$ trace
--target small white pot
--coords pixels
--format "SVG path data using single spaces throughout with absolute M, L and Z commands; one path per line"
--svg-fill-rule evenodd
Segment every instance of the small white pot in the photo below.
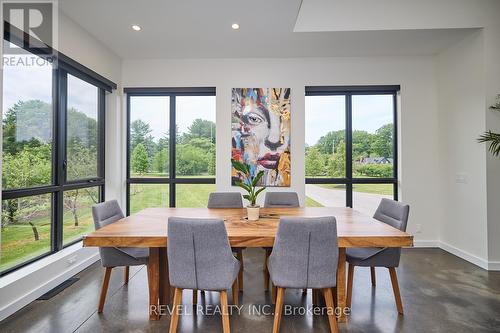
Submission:
M 253 221 L 255 221 L 259 219 L 260 206 L 256 206 L 252 207 L 251 206 L 247 206 L 247 212 L 248 220 Z

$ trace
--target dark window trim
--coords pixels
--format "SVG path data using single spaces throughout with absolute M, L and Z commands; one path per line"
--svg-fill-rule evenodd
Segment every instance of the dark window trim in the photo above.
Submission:
M 71 58 L 47 45 L 47 48 L 41 49 L 36 48 L 30 49 L 23 48 L 27 43 L 27 35 L 23 31 L 12 25 L 8 22 L 4 20 L 4 39 L 36 55 L 47 58 L 53 57 L 54 55 L 59 66 L 67 70 L 73 70 L 79 73 L 79 77 L 86 77 L 86 80 L 91 81 L 95 85 L 109 92 L 117 89 L 117 84 L 101 75 L 89 68 L 79 63 Z M 38 40 L 37 40 L 37 43 L 45 44 Z
M 345 96 L 345 123 L 346 155 L 346 175 L 342 178 L 335 178 L 305 177 L 305 184 L 344 184 L 346 193 L 346 207 L 353 207 L 353 185 L 358 184 L 393 184 L 393 194 L 394 200 L 398 200 L 398 181 L 399 177 L 398 168 L 398 117 L 397 112 L 398 108 L 397 97 L 400 91 L 400 85 L 376 85 L 364 86 L 305 86 L 305 96 L 329 96 L 333 95 L 340 96 Z M 393 149 L 394 153 L 393 160 L 393 178 L 354 178 L 352 174 L 352 97 L 358 95 L 393 95 Z
M 136 88 L 123 88 L 126 95 L 126 115 L 127 119 L 126 138 L 126 214 L 130 216 L 130 184 L 164 184 L 169 186 L 169 207 L 176 207 L 176 184 L 215 184 L 215 177 L 206 178 L 196 177 L 191 178 L 177 177 L 175 168 L 176 166 L 175 160 L 176 154 L 176 135 L 169 135 L 169 172 L 168 176 L 159 178 L 143 178 L 131 177 L 130 172 L 130 159 L 131 155 L 130 146 L 130 128 L 131 112 L 130 101 L 131 97 L 144 96 L 168 96 L 170 105 L 169 110 L 169 133 L 176 133 L 176 96 L 216 96 L 216 87 L 175 87 L 171 88 L 167 87 L 140 87 Z
M 64 192 L 69 190 L 97 187 L 99 195 L 99 201 L 105 201 L 105 187 L 105 96 L 106 92 L 116 88 L 116 84 L 103 77 L 59 52 L 55 52 L 58 62 L 52 73 L 52 108 L 53 112 L 52 163 L 52 184 L 27 188 L 2 190 L 2 200 L 8 200 L 46 194 L 51 194 L 52 205 L 51 210 L 51 228 L 50 251 L 0 272 L 0 277 L 6 275 L 39 259 L 55 253 L 80 241 L 82 237 L 65 244 L 63 242 L 63 234 Z M 67 74 L 70 74 L 98 88 L 98 111 L 97 146 L 98 156 L 97 177 L 66 181 L 66 170 L 64 162 L 66 158 L 66 130 L 67 94 Z M 4 39 L 22 47 L 23 38 L 19 38 L 19 34 L 24 35 L 21 31 L 4 21 L 6 29 L 4 35 Z M 27 51 L 39 56 L 44 56 L 37 49 L 33 50 L 27 49 Z

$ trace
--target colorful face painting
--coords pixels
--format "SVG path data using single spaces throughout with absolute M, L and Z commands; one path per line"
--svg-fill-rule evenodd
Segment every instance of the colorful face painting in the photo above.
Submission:
M 264 173 L 259 185 L 266 186 L 289 187 L 291 174 L 290 137 L 290 88 L 232 88 L 232 159 L 241 161 L 251 166 L 251 171 L 254 175 L 262 169 Z M 232 174 L 232 181 L 238 180 L 241 176 L 233 167 Z

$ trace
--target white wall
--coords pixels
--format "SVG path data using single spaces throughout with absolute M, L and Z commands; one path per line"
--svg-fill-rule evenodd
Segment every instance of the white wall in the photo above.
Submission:
M 476 139 L 485 129 L 485 111 L 486 107 L 485 92 L 483 50 L 483 31 L 479 31 L 439 55 L 438 60 L 438 77 L 440 118 L 439 122 L 441 150 L 443 161 L 442 175 L 446 192 L 441 200 L 446 215 L 441 223 L 441 243 L 451 251 L 460 251 L 471 260 L 483 266 L 487 265 L 488 256 L 486 188 L 486 151 L 485 146 L 477 143 Z M 465 182 L 457 181 L 457 175 L 465 177 Z
M 124 87 L 216 86 L 217 90 L 217 172 L 216 181 L 218 190 L 236 190 L 230 186 L 231 118 L 230 114 L 231 88 L 252 86 L 263 87 L 290 87 L 292 91 L 292 146 L 292 176 L 291 189 L 298 192 L 303 204 L 305 195 L 304 178 L 304 87 L 310 85 L 364 85 L 401 84 L 402 105 L 400 118 L 402 175 L 401 173 L 402 200 L 411 204 L 412 208 L 409 231 L 414 233 L 416 224 L 422 224 L 422 234 L 416 234 L 416 240 L 435 243 L 438 238 L 439 225 L 441 218 L 440 202 L 441 194 L 439 167 L 434 164 L 439 161 L 437 104 L 434 62 L 433 57 L 375 57 L 371 58 L 315 58 L 293 59 L 227 59 L 123 61 L 122 83 Z
M 97 250 L 93 248 L 82 249 L 80 243 L 18 270 L 0 279 L 0 320 L 5 318 L 97 260 L 98 256 Z M 61 13 L 59 20 L 58 50 L 103 76 L 117 83 L 121 81 L 121 59 L 71 20 Z M 115 154 L 119 157 L 119 152 L 115 153 L 116 149 L 107 146 L 106 174 L 108 175 L 106 183 L 106 198 L 110 199 L 121 195 L 120 184 L 121 175 L 113 170 L 120 169 Z M 106 130 L 107 140 L 110 145 L 118 146 L 122 143 L 115 141 L 120 139 L 116 132 L 121 129 L 114 126 L 112 122 L 120 112 L 121 106 L 119 95 L 115 92 L 107 95 L 107 113 L 106 120 L 108 125 Z

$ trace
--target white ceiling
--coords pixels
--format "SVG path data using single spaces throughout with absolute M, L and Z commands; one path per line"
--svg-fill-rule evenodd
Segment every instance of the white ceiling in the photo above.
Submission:
M 471 31 L 469 29 L 413 30 L 381 31 L 320 32 L 293 32 L 301 4 L 301 0 L 255 0 L 251 1 L 235 0 L 150 0 L 143 1 L 131 0 L 59 0 L 59 6 L 62 11 L 112 50 L 123 59 L 162 58 L 227 58 L 250 57 L 316 57 L 339 56 L 406 55 L 428 55 L 437 53 L 461 39 Z M 142 31 L 136 32 L 131 29 L 132 23 L 142 26 Z M 241 28 L 237 31 L 231 30 L 231 24 L 235 22 L 239 23 Z

